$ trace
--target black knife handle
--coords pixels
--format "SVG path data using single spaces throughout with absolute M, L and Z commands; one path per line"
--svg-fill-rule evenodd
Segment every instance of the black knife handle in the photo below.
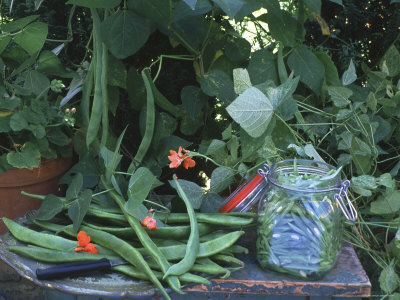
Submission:
M 49 280 L 67 277 L 70 276 L 75 276 L 84 274 L 93 271 L 106 270 L 110 269 L 111 265 L 109 260 L 105 258 L 94 261 L 88 261 L 76 262 L 60 264 L 56 266 L 44 269 L 37 269 L 36 272 L 37 279 L 42 280 Z

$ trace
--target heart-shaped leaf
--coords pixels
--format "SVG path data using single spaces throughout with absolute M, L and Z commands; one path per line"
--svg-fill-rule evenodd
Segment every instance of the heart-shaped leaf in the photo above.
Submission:
M 273 107 L 271 101 L 258 89 L 254 87 L 250 87 L 242 94 L 238 97 L 226 108 L 230 116 L 251 136 L 255 138 L 261 136 L 267 128 L 271 120 L 273 113 Z

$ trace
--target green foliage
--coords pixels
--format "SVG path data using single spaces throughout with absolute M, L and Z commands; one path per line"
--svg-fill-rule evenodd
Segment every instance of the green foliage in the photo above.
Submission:
M 395 237 L 400 215 L 398 182 L 400 165 L 398 161 L 400 134 L 398 126 L 400 115 L 400 59 L 398 39 L 393 38 L 386 48 L 371 38 L 372 43 L 335 30 L 350 15 L 348 31 L 364 33 L 368 11 L 363 8 L 372 1 L 276 1 L 136 0 L 120 1 L 86 1 L 70 0 L 66 4 L 76 4 L 78 12 L 93 16 L 93 25 L 87 27 L 88 54 L 80 57 L 87 65 L 76 80 L 84 89 L 82 94 L 72 101 L 79 101 L 82 113 L 78 121 L 82 135 L 79 141 L 86 146 L 79 150 L 79 162 L 63 180 L 70 184 L 66 199 L 70 202 L 69 215 L 76 230 L 82 221 L 90 204 L 88 188 L 101 190 L 98 180 L 101 173 L 118 194 L 127 199 L 125 208 L 130 215 L 142 220 L 152 206 L 182 209 L 175 201 L 176 187 L 173 182 L 166 184 L 172 174 L 167 156 L 182 145 L 197 163 L 193 168 L 176 170 L 180 185 L 196 210 L 216 213 L 227 195 L 245 179 L 253 175 L 264 162 L 269 164 L 287 157 L 304 157 L 326 162 L 342 168 L 343 177 L 351 180 L 351 190 L 355 195 L 354 203 L 360 211 L 360 221 L 347 232 L 349 239 L 368 253 L 379 267 L 375 282 L 386 295 L 399 293 L 398 266 L 385 248 Z M 16 23 L 11 22 L 1 26 L 4 32 L 14 33 L 0 39 L 1 56 L 13 81 L 2 89 L 14 88 L 18 96 L 0 99 L 0 111 L 20 111 L 0 117 L 0 132 L 14 130 L 32 133 L 36 140 L 34 144 L 41 153 L 47 143 L 61 147 L 65 138 L 59 132 L 47 138 L 46 120 L 54 117 L 50 111 L 39 112 L 36 104 L 29 108 L 22 108 L 27 98 L 38 97 L 50 86 L 52 76 L 71 76 L 56 55 L 42 51 L 37 61 L 35 54 L 43 47 L 45 30 L 35 15 Z M 251 24 L 257 33 L 251 41 L 241 36 L 234 21 Z M 60 212 L 61 202 L 57 200 L 52 211 L 44 201 L 42 218 L 48 218 Z M 367 53 L 366 49 L 359 51 L 358 42 L 374 49 L 375 43 L 386 52 Z M 321 36 L 322 16 L 328 24 L 330 36 Z M 95 197 L 97 205 L 110 206 L 107 198 Z M 29 39 L 16 38 L 22 28 L 27 28 Z M 17 157 L 21 164 L 35 156 Z M 251 14 L 262 7 L 266 9 L 267 13 Z M 77 173 L 83 174 L 82 182 L 72 176 Z M 386 234 L 379 231 L 382 226 L 388 226 Z M 93 41 L 88 40 L 93 27 Z M 209 188 L 203 182 L 210 179 Z M 121 133 L 128 126 L 123 139 Z M 330 16 L 329 7 L 336 15 Z M 391 10 L 383 4 L 385 11 Z
M 1 136 L 0 153 L 3 163 L 2 171 L 6 171 L 11 167 L 32 169 L 39 167 L 42 158 L 52 158 L 71 154 L 69 139 L 71 135 L 69 127 L 73 122 L 72 111 L 68 115 L 58 107 L 58 94 L 62 92 L 64 86 L 61 80 L 54 79 L 53 75 L 69 76 L 74 72 L 68 73 L 62 67 L 57 57 L 52 52 L 42 51 L 46 39 L 48 35 L 48 24 L 37 21 L 39 15 L 32 15 L 4 23 L 1 27 L 4 34 L 1 39 L 1 48 L 0 59 L 2 67 L 0 84 L 1 94 L 0 104 L 1 118 L 0 126 Z

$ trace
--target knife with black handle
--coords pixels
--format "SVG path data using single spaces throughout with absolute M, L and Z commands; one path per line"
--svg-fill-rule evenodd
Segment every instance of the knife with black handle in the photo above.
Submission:
M 114 265 L 126 264 L 127 262 L 121 258 L 115 259 L 110 260 L 110 259 L 103 258 L 98 260 L 92 261 L 84 261 L 60 264 L 56 266 L 43 269 L 37 269 L 36 272 L 37 279 L 42 280 L 47 280 L 58 279 L 66 277 L 78 276 L 87 274 L 94 271 L 106 271 L 110 269 Z

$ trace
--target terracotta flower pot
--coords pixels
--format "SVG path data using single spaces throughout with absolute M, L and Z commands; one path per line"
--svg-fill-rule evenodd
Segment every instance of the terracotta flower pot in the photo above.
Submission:
M 21 194 L 21 190 L 29 193 L 45 195 L 46 194 L 56 194 L 60 192 L 58 182 L 62 176 L 72 165 L 73 161 L 73 157 L 67 157 L 65 158 L 51 159 L 42 161 L 39 167 L 32 170 L 26 169 L 21 169 L 13 168 L 6 172 L 0 173 L 0 217 L 6 217 L 12 219 L 25 215 L 27 211 L 40 208 L 41 200 L 25 196 Z M 0 221 L 0 235 L 8 230 L 2 221 Z

